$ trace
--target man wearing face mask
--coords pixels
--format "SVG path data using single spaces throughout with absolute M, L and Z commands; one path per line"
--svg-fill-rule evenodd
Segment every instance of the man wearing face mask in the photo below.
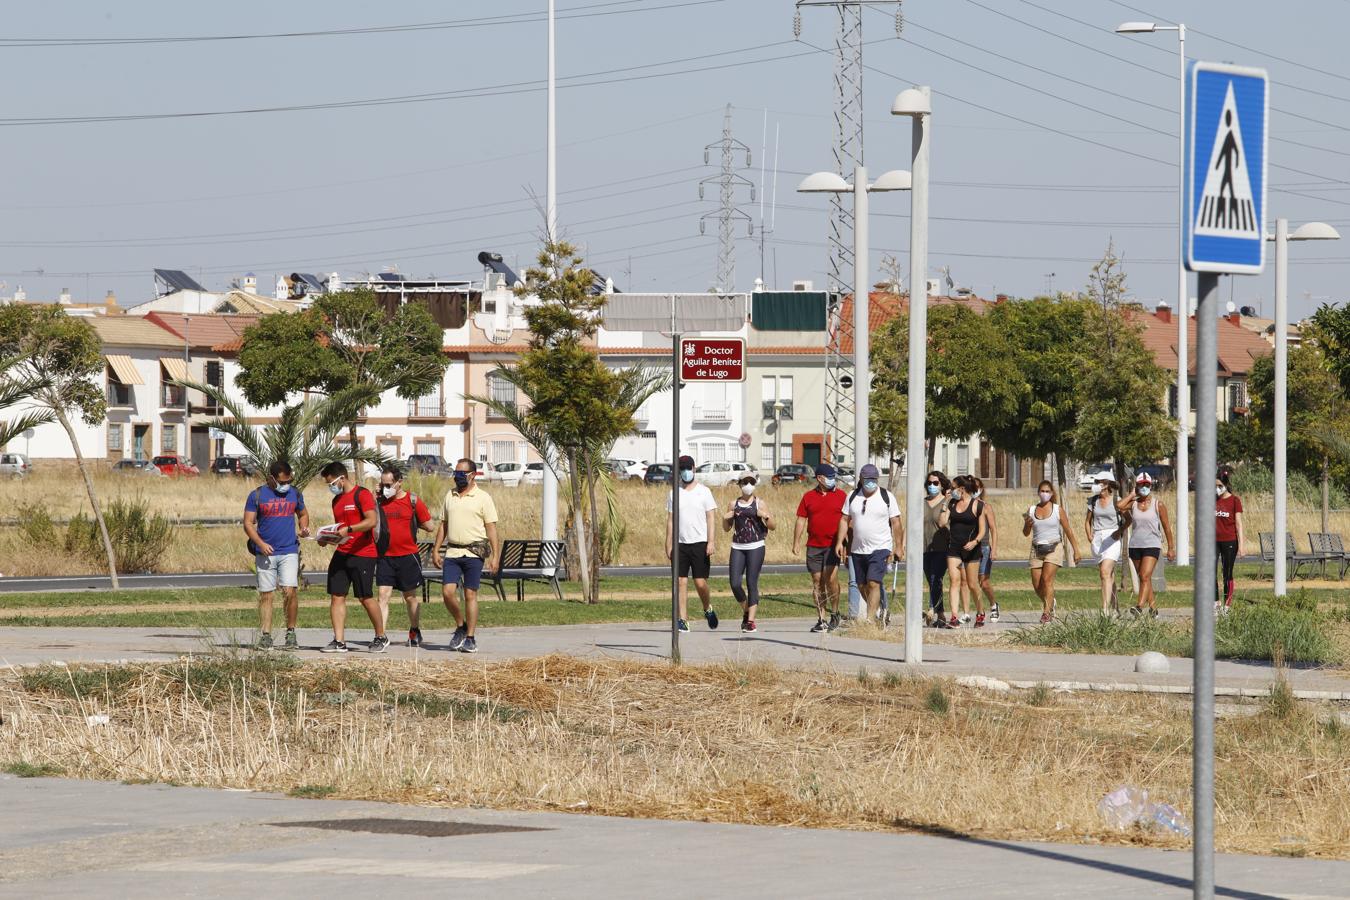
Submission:
M 716 612 L 712 609 L 707 579 L 710 573 L 711 557 L 714 551 L 714 516 L 718 507 L 709 488 L 694 479 L 695 460 L 690 456 L 681 455 L 678 462 L 679 487 L 673 489 L 667 504 L 668 516 L 666 542 L 667 557 L 677 563 L 678 581 L 678 631 L 687 632 L 687 582 L 691 574 L 701 602 L 705 618 L 710 629 L 717 629 L 719 622 Z M 673 493 L 674 489 L 681 489 L 678 531 L 673 520 Z
M 835 542 L 847 497 L 846 492 L 837 486 L 837 471 L 827 462 L 815 467 L 816 485 L 801 498 L 797 509 L 792 548 L 793 555 L 798 554 L 802 533 L 806 532 L 806 566 L 812 580 L 813 594 L 818 614 L 818 621 L 811 631 L 816 633 L 836 630 L 840 623 L 840 584 L 838 578 L 839 557 L 836 552 Z M 828 623 L 826 617 L 827 602 L 829 609 Z
M 457 625 L 448 649 L 468 653 L 476 652 L 477 597 L 483 572 L 496 572 L 499 566 L 501 545 L 496 525 L 498 516 L 493 499 L 476 485 L 476 464 L 465 457 L 457 462 L 454 472 L 454 486 L 446 493 L 433 542 L 433 564 L 442 568 L 443 601 Z M 456 601 L 456 592 L 462 579 L 464 594 L 463 611 Z M 444 558 L 440 550 L 443 538 L 445 542 Z
M 249 494 L 243 516 L 243 527 L 254 555 L 259 599 L 260 633 L 257 645 L 260 650 L 273 648 L 271 632 L 274 593 L 279 585 L 283 593 L 286 630 L 284 650 L 299 649 L 295 630 L 298 617 L 299 538 L 309 535 L 309 517 L 301 492 L 292 487 L 293 471 L 285 461 L 275 461 L 269 467 L 267 483 Z
M 339 526 L 334 534 L 338 544 L 329 565 L 327 580 L 334 639 L 321 650 L 326 653 L 347 653 L 348 649 L 345 639 L 346 599 L 349 590 L 354 593 L 372 622 L 376 636 L 367 649 L 373 653 L 385 652 L 389 643 L 374 595 L 374 582 L 377 559 L 377 553 L 372 533 L 379 521 L 374 497 L 368 489 L 350 480 L 347 468 L 341 462 L 333 462 L 322 468 L 321 473 L 333 497 L 332 506 L 335 523 Z
M 876 466 L 868 463 L 859 471 L 860 485 L 849 498 L 840 521 L 836 538 L 836 553 L 842 558 L 847 548 L 856 580 L 866 600 L 868 621 L 876 622 L 880 608 L 882 587 L 887 567 L 904 556 L 904 535 L 901 525 L 901 512 L 894 496 L 879 486 L 880 473 Z M 851 544 L 846 547 L 850 526 L 852 530 Z
M 376 575 L 381 619 L 386 629 L 389 604 L 393 590 L 397 589 L 403 594 L 409 617 L 409 647 L 417 647 L 421 644 L 419 591 L 424 582 L 417 544 L 417 529 L 431 531 L 429 510 L 419 497 L 404 490 L 402 470 L 395 464 L 388 464 L 381 471 L 378 501 L 380 524 L 376 545 L 378 556 Z

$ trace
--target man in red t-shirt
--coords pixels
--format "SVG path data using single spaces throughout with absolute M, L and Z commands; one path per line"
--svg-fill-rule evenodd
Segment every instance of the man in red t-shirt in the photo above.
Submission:
M 409 647 L 416 647 L 421 645 L 419 590 L 424 582 L 422 561 L 418 553 L 417 530 L 431 531 L 429 511 L 421 498 L 402 489 L 403 473 L 398 465 L 390 463 L 381 472 L 378 502 L 383 519 L 376 547 L 379 554 L 376 571 L 379 605 L 382 624 L 387 627 L 389 602 L 394 588 L 402 592 L 409 616 Z
M 834 548 L 838 528 L 847 496 L 845 491 L 837 487 L 836 472 L 832 465 L 823 463 L 815 467 L 816 486 L 803 496 L 798 507 L 792 547 L 793 555 L 798 553 L 803 531 L 807 534 L 807 548 L 806 565 L 812 579 L 814 597 L 818 613 L 818 621 L 811 632 L 834 631 L 839 625 L 840 588 L 837 571 L 840 561 Z M 831 612 L 827 623 L 825 616 L 827 598 Z
M 374 582 L 377 559 L 377 552 L 372 532 L 379 520 L 373 494 L 366 488 L 349 480 L 346 466 L 334 461 L 323 468 L 321 475 L 333 496 L 332 506 L 335 522 L 339 526 L 327 542 L 338 542 L 328 569 L 327 581 L 334 638 L 322 651 L 328 653 L 346 653 L 348 649 L 345 639 L 346 598 L 349 590 L 354 592 L 369 616 L 375 631 L 375 637 L 368 647 L 370 652 L 385 652 L 389 642 L 384 632 L 384 623 L 374 596 Z
M 1215 504 L 1215 537 L 1220 565 L 1218 573 L 1221 579 L 1221 592 L 1224 598 L 1222 608 L 1219 600 L 1214 601 L 1216 612 L 1224 612 L 1231 606 L 1235 587 L 1234 572 L 1235 562 L 1245 538 L 1243 518 L 1243 508 L 1240 498 L 1231 492 L 1229 472 L 1221 470 L 1216 478 L 1215 487 L 1217 496 Z

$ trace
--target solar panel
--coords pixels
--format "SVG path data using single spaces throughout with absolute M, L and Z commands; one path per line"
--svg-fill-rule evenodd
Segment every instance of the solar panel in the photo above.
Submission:
M 205 292 L 205 288 L 184 272 L 180 270 L 162 269 L 153 269 L 155 278 L 163 284 L 170 292 L 182 290 Z
M 403 281 L 403 277 L 400 273 L 388 272 L 382 272 L 377 274 L 377 278 L 384 282 L 391 283 L 399 283 Z
M 325 288 L 315 275 L 307 273 L 293 273 L 289 276 L 293 284 L 299 284 L 302 288 L 303 295 L 321 294 L 325 292 Z

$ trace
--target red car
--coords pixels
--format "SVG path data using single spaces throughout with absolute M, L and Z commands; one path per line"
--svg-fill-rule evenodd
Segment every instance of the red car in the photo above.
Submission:
M 153 458 L 152 463 L 162 474 L 173 477 L 179 476 L 188 477 L 194 477 L 199 475 L 199 470 L 192 462 L 184 460 L 176 454 L 164 454 Z

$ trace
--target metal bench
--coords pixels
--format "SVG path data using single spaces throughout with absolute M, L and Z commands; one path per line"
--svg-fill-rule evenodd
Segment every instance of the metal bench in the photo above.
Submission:
M 502 545 L 500 565 L 497 572 L 483 574 L 483 583 L 491 585 L 500 600 L 505 600 L 503 582 L 515 580 L 517 588 L 517 601 L 524 601 L 524 583 L 528 581 L 549 584 L 559 600 L 563 600 L 560 573 L 565 546 L 563 541 L 521 540 L 505 540 Z M 418 545 L 424 568 L 423 600 L 430 601 L 430 583 L 442 583 L 442 570 L 430 567 L 431 543 L 425 542 Z
M 1302 566 L 1311 566 L 1323 558 L 1314 553 L 1300 554 L 1297 550 L 1292 534 L 1286 534 L 1286 557 L 1289 577 L 1296 578 L 1299 570 Z M 1260 547 L 1260 563 L 1258 571 L 1258 578 L 1263 576 L 1265 565 L 1269 562 L 1272 566 L 1275 559 L 1275 540 L 1274 533 L 1260 532 L 1258 535 Z
M 1326 577 L 1328 563 L 1339 567 L 1337 575 L 1338 579 L 1343 579 L 1346 571 L 1350 566 L 1350 557 L 1347 557 L 1342 538 L 1339 534 L 1325 533 L 1308 533 L 1312 554 L 1317 557 L 1320 563 L 1323 577 Z

